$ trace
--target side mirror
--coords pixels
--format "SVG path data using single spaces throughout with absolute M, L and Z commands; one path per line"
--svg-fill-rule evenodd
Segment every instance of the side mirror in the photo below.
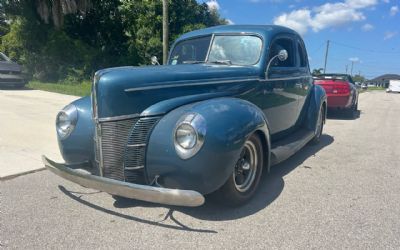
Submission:
M 151 64 L 154 65 L 160 65 L 160 62 L 159 64 L 158 60 L 156 56 L 152 56 L 151 59 Z
M 287 60 L 288 56 L 288 52 L 287 51 L 283 49 L 284 50 L 280 50 L 278 54 L 278 58 L 280 61 L 284 61 Z
M 283 49 L 279 51 L 279 53 L 271 58 L 268 63 L 267 66 L 265 73 L 265 78 L 268 79 L 268 75 L 269 69 L 271 65 L 271 64 L 277 57 L 280 61 L 284 61 L 287 60 L 288 56 L 288 52 L 284 49 Z

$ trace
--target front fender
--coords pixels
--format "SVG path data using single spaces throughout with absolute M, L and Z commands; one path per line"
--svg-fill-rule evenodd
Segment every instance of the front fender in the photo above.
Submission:
M 94 122 L 92 116 L 92 108 L 90 96 L 86 96 L 75 101 L 70 104 L 75 105 L 78 111 L 78 120 L 75 128 L 71 134 L 66 139 L 62 139 L 57 136 L 60 150 L 62 156 L 67 164 L 71 164 L 84 162 L 91 161 L 94 157 L 94 142 L 93 138 L 94 134 Z
M 251 103 L 237 98 L 217 98 L 183 106 L 170 112 L 162 118 L 154 128 L 149 139 L 146 160 L 146 169 L 149 180 L 153 180 L 158 175 L 158 183 L 165 187 L 194 190 L 204 194 L 210 193 L 221 187 L 232 173 L 235 165 L 245 141 L 253 132 L 259 130 L 265 137 L 269 144 L 269 133 L 267 124 L 262 111 Z M 203 116 L 206 121 L 207 130 L 204 143 L 199 152 L 194 156 L 186 160 L 182 160 L 176 153 L 174 145 L 174 131 L 177 122 L 183 115 L 194 112 Z

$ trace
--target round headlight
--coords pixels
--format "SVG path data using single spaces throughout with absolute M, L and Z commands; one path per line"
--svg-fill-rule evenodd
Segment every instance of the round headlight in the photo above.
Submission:
M 180 146 L 185 149 L 190 149 L 194 147 L 197 141 L 197 136 L 196 132 L 193 127 L 189 124 L 181 124 L 176 130 L 175 136 L 177 144 Z
M 206 131 L 206 123 L 204 118 L 199 114 L 193 113 L 184 115 L 178 122 L 174 134 L 174 142 L 176 151 L 179 156 L 183 159 L 187 159 L 195 155 L 201 148 L 204 143 Z
M 68 137 L 74 129 L 76 125 L 78 114 L 76 107 L 74 105 L 70 104 L 58 113 L 56 120 L 56 124 L 57 132 L 61 139 L 64 139 Z

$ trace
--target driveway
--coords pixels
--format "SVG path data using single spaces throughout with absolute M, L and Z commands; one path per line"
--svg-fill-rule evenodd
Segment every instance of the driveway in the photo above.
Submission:
M 269 175 L 264 175 L 259 191 L 249 203 L 240 208 L 228 209 L 209 201 L 201 207 L 195 208 L 172 207 L 136 201 L 115 202 L 108 194 L 86 189 L 62 179 L 45 170 L 0 182 L 0 247 L 36 249 L 50 248 L 67 249 L 282 249 L 400 249 L 400 169 L 399 165 L 400 151 L 400 95 L 377 92 L 367 92 L 360 95 L 359 107 L 360 111 L 359 117 L 347 120 L 336 114 L 327 121 L 320 145 L 306 147 L 288 160 L 274 167 Z M 25 163 L 16 161 L 14 167 Z
M 25 89 L 21 90 L 16 90 L 0 89 L 0 178 L 6 178 L 43 168 L 41 161 L 41 155 L 46 154 L 57 159 L 61 159 L 56 139 L 55 122 L 55 118 L 59 110 L 78 97 L 64 95 L 42 91 Z

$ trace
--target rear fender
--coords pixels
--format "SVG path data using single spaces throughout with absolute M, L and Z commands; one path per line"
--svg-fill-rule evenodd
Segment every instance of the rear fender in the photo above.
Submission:
M 307 114 L 307 118 L 305 122 L 305 124 L 306 128 L 315 131 L 317 122 L 318 114 L 319 111 L 321 107 L 324 107 L 325 111 L 323 119 L 324 123 L 326 121 L 327 105 L 327 99 L 325 91 L 321 86 L 317 85 L 314 84 L 310 100 Z

